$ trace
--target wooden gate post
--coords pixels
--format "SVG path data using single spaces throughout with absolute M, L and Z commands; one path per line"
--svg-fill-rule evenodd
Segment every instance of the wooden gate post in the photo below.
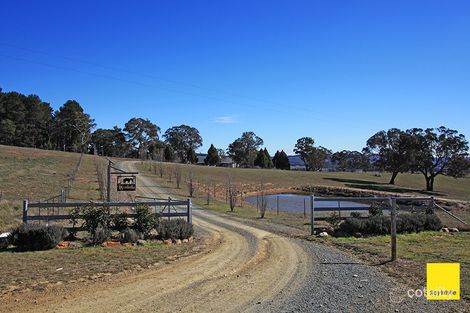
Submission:
M 23 200 L 23 223 L 27 224 L 28 220 L 28 200 Z
M 111 202 L 111 162 L 112 161 L 108 160 L 107 173 L 107 202 Z
M 187 205 L 188 221 L 189 224 L 192 224 L 192 206 L 191 199 L 187 199 L 188 203 Z
M 311 229 L 311 235 L 314 235 L 314 206 L 315 208 L 314 199 L 314 195 L 311 195 L 310 199 L 311 205 L 310 219 Z
M 277 217 L 279 214 L 279 195 L 277 195 L 277 207 L 276 205 L 277 211 Z
M 397 241 L 396 243 L 397 237 L 396 239 L 397 233 L 396 225 L 397 221 L 397 210 L 396 199 L 391 197 L 389 198 L 391 209 L 390 213 L 391 215 L 391 261 L 395 261 L 397 258 Z

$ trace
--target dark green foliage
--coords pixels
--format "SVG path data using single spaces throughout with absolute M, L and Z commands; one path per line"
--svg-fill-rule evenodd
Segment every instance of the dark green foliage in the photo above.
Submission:
M 219 154 L 217 150 L 213 144 L 212 143 L 210 147 L 208 150 L 207 155 L 204 161 L 206 165 L 212 165 L 210 166 L 218 165 L 220 162 L 220 158 Z
M 150 232 L 158 223 L 158 218 L 156 214 L 150 212 L 150 210 L 148 206 L 140 206 L 136 208 L 136 212 L 135 222 L 133 227 L 137 232 L 141 233 L 144 237 L 148 237 L 148 236 Z
M 259 137 L 253 132 L 244 132 L 241 137 L 237 139 L 229 145 L 228 150 L 228 155 L 237 163 L 242 167 L 254 167 L 254 160 L 256 159 L 258 148 L 263 144 L 263 140 Z
M 407 130 L 407 134 L 412 137 L 412 144 L 411 149 L 413 157 L 411 160 L 411 169 L 423 174 L 425 178 L 427 191 L 434 191 L 434 185 L 435 177 L 444 173 L 456 177 L 456 178 L 466 174 L 470 165 L 466 160 L 468 156 L 469 146 L 465 136 L 457 131 L 444 127 L 430 128 L 425 129 L 415 128 Z
M 109 228 L 100 226 L 93 231 L 92 236 L 92 243 L 96 245 L 106 242 L 111 236 L 111 232 Z
M 128 220 L 117 216 L 113 216 L 115 217 L 112 217 L 112 229 L 119 231 L 122 231 L 128 228 L 129 226 Z
M 355 151 L 342 150 L 344 151 L 337 152 L 332 155 L 332 159 L 337 165 L 337 169 L 341 171 L 349 171 L 362 170 L 367 171 L 370 167 L 370 161 L 367 154 Z
M 366 219 L 349 218 L 339 225 L 338 230 L 352 235 L 353 234 L 358 232 L 363 234 L 376 235 L 383 235 L 390 234 L 391 221 L 390 216 L 376 215 L 378 216 L 372 216 Z M 441 229 L 442 223 L 436 215 L 428 214 L 411 214 L 405 213 L 397 216 L 397 233 L 406 233 L 426 231 L 436 231 Z
M 286 170 L 290 170 L 290 162 L 286 153 L 282 150 L 276 152 L 272 160 L 273 164 L 276 169 Z
M 67 236 L 66 230 L 60 225 L 51 225 L 49 226 L 37 224 L 22 224 L 11 232 L 9 239 L 10 243 L 17 247 L 18 249 L 27 251 L 44 250 L 51 249 L 57 246 L 58 243 L 63 240 L 63 238 Z
M 383 214 L 382 207 L 379 203 L 372 202 L 370 206 L 368 211 L 370 216 L 376 216 L 381 215 Z
M 161 220 L 158 229 L 158 237 L 163 240 L 168 239 L 176 240 L 177 239 L 187 239 L 193 235 L 193 226 L 183 219 L 174 219 L 170 220 Z
M 175 126 L 168 129 L 163 136 L 165 138 L 165 142 L 173 148 L 176 153 L 178 157 L 180 162 L 185 163 L 189 162 L 194 163 L 188 160 L 188 152 L 190 149 L 195 150 L 202 146 L 202 138 L 196 128 L 186 125 L 178 125 L 180 126 Z
M 351 212 L 350 215 L 352 218 L 361 218 L 361 216 L 360 212 Z
M 113 129 L 98 129 L 92 133 L 91 138 L 91 143 L 93 148 L 93 152 L 99 155 L 104 156 L 127 157 L 132 156 L 132 144 L 126 140 L 126 136 L 124 132 L 118 127 L 114 125 Z
M 333 154 L 331 151 L 321 146 L 317 147 L 313 146 L 315 142 L 313 138 L 309 137 L 303 137 L 299 139 L 295 145 L 294 152 L 300 155 L 300 158 L 304 161 L 305 165 L 307 171 L 318 170 L 322 169 L 329 155 Z
M 437 231 L 441 229 L 442 229 L 443 225 L 441 221 L 436 214 L 427 214 L 426 217 L 424 225 L 424 229 L 428 230 L 432 230 Z
M 83 152 L 91 136 L 91 130 L 95 125 L 89 114 L 86 114 L 80 104 L 74 100 L 68 100 L 54 115 L 54 127 L 53 132 L 56 146 L 61 150 L 66 151 Z
M 198 159 L 197 155 L 195 151 L 191 146 L 187 151 L 187 155 L 186 159 L 188 163 L 192 164 L 196 164 L 198 160 Z
M 120 242 L 125 243 L 137 243 L 140 237 L 139 233 L 132 229 L 128 228 L 126 228 L 122 232 L 121 231 Z
M 148 119 L 138 118 L 133 117 L 125 125 L 124 129 L 127 133 L 127 137 L 134 147 L 135 151 L 137 151 L 137 157 L 141 159 L 148 159 L 149 149 L 151 143 L 158 141 L 159 138 L 158 135 L 160 128 Z
M 273 164 L 270 156 L 266 148 L 264 149 L 260 149 L 258 152 L 256 157 L 254 161 L 254 165 L 259 167 L 262 168 L 272 168 L 273 166 Z
M 111 229 L 112 223 L 112 219 L 111 214 L 109 209 L 105 207 L 96 207 L 91 205 L 86 207 L 82 210 L 82 218 L 84 221 L 83 227 L 92 235 L 94 234 L 96 229 L 100 227 L 102 228 Z
M 402 130 L 396 128 L 392 128 L 387 131 L 382 131 L 378 132 L 368 139 L 367 146 L 363 151 L 367 154 L 376 154 L 378 158 L 375 163 L 376 167 L 382 170 L 388 171 L 392 173 L 389 183 L 394 185 L 396 176 L 401 172 L 409 171 L 410 165 L 410 161 L 413 158 L 411 149 L 413 145 L 413 141 L 411 136 Z
M 171 162 L 175 160 L 175 154 L 173 149 L 170 145 L 166 145 L 164 149 L 164 160 L 167 162 Z

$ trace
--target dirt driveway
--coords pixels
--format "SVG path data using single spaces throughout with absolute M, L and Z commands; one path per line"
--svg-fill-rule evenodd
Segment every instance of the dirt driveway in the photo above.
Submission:
M 50 295 L 38 304 L 27 305 L 15 308 L 19 311 L 42 312 L 323 312 L 361 312 L 368 310 L 379 312 L 398 312 L 465 311 L 459 302 L 446 308 L 439 304 L 404 297 L 406 288 L 373 268 L 369 267 L 334 249 L 297 239 L 281 236 L 234 219 L 199 209 L 194 209 L 193 221 L 199 233 L 207 238 L 209 249 L 202 253 L 178 260 L 155 269 L 149 269 L 136 274 L 82 287 L 68 296 L 62 294 Z M 148 178 L 141 174 L 138 179 L 138 194 L 150 196 L 162 191 Z M 126 162 L 127 169 L 133 170 L 133 163 Z

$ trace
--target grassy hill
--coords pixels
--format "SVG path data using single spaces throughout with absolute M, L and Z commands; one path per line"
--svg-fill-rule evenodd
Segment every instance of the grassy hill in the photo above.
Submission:
M 421 195 L 430 195 L 431 193 L 425 191 L 425 181 L 423 175 L 419 174 L 399 174 L 396 180 L 396 185 L 389 185 L 390 174 L 385 173 L 380 177 L 376 177 L 374 173 L 322 172 L 289 171 L 254 169 L 231 169 L 225 168 L 190 165 L 181 165 L 182 177 L 187 177 L 189 172 L 192 172 L 194 179 L 200 182 L 212 184 L 225 184 L 227 179 L 227 175 L 231 175 L 234 182 L 238 184 L 249 185 L 259 185 L 262 179 L 271 188 L 285 188 L 300 187 L 306 185 L 317 185 L 339 187 L 347 187 L 363 189 L 399 193 L 405 193 Z M 435 191 L 431 194 L 437 197 L 460 200 L 470 201 L 470 177 L 458 179 L 441 175 L 436 178 L 435 185 Z M 165 175 L 168 176 L 168 172 L 174 171 L 175 164 L 163 164 Z M 141 163 L 140 168 L 149 170 L 149 164 L 146 168 Z
M 3 230 L 20 222 L 22 200 L 41 201 L 59 194 L 61 189 L 68 186 L 68 180 L 74 173 L 80 158 L 80 154 L 73 153 L 7 146 L 0 145 L 0 230 Z M 70 200 L 80 200 L 99 199 L 100 195 L 98 186 L 95 163 L 96 157 L 89 155 L 84 155 L 75 177 L 69 197 Z

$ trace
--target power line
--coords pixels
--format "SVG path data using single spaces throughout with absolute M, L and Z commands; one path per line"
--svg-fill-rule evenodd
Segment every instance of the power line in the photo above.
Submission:
M 173 84 L 185 85 L 192 88 L 204 90 L 217 93 L 221 93 L 235 97 L 244 99 L 255 102 L 270 104 L 272 110 L 284 113 L 287 111 L 290 112 L 294 109 L 298 111 L 307 111 L 310 113 L 319 114 L 307 107 L 300 108 L 293 105 L 286 105 L 281 103 L 260 99 L 256 99 L 235 93 L 224 91 L 219 91 L 209 88 L 210 89 L 191 83 L 185 82 L 178 80 L 172 80 L 166 79 L 145 73 L 105 65 L 69 57 L 52 54 L 42 51 L 17 46 L 6 43 L 0 43 L 1 45 L 33 53 L 41 54 L 74 62 L 76 62 L 117 72 L 122 72 L 126 73 L 154 79 Z M 146 87 L 151 87 L 175 93 L 179 93 L 191 96 L 200 97 L 223 103 L 239 106 L 241 104 L 221 99 L 216 97 L 178 90 L 157 85 L 144 83 L 121 78 L 113 76 L 88 72 L 67 67 L 59 66 L 48 63 L 35 61 L 28 59 L 4 55 L 2 56 L 22 61 L 38 64 L 44 66 L 52 67 L 58 69 L 72 71 L 88 75 L 117 80 Z M 327 120 L 315 116 L 311 118 L 319 121 L 328 122 Z M 256 105 L 244 103 L 243 105 L 254 108 Z M 283 110 L 282 108 L 288 108 Z

